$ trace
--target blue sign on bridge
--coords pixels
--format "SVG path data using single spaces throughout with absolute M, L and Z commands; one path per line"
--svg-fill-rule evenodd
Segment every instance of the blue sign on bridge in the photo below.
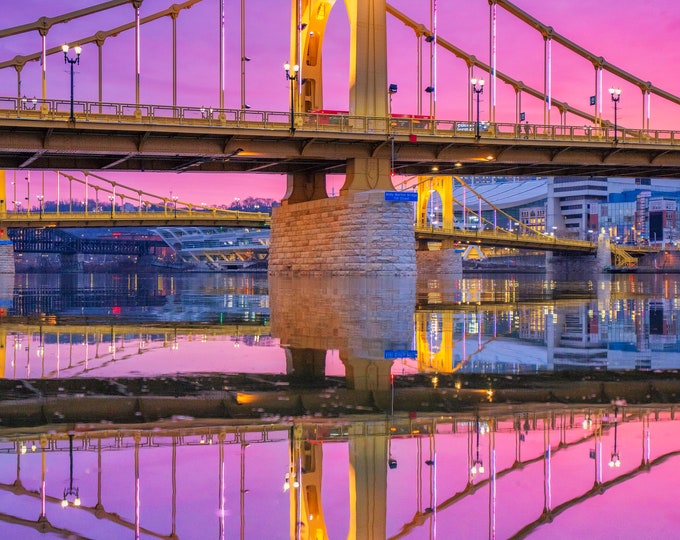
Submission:
M 417 350 L 384 350 L 384 359 L 412 358 L 417 358 Z
M 411 202 L 417 202 L 418 198 L 418 194 L 415 192 L 410 192 L 406 191 L 402 192 L 392 191 L 385 191 L 385 201 L 391 201 L 404 202 L 402 201 Z

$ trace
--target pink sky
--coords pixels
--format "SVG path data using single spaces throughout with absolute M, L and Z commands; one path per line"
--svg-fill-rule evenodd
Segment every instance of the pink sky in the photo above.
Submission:
M 680 94 L 680 85 L 673 66 L 680 64 L 680 52 L 672 45 L 680 22 L 680 7 L 676 1 L 602 0 L 516 0 L 516 5 L 571 40 L 625 70 L 673 94 Z M 264 0 L 246 2 L 246 54 L 250 57 L 246 77 L 246 103 L 254 109 L 286 111 L 288 107 L 288 85 L 281 66 L 288 58 L 290 2 L 285 0 Z M 178 104 L 192 106 L 219 106 L 218 0 L 204 0 L 178 17 Z M 204 200 L 227 205 L 236 197 L 265 196 L 279 199 L 285 192 L 285 178 L 279 175 L 161 174 L 108 172 L 103 176 L 126 183 L 132 182 L 161 195 L 173 193 L 198 204 Z M 543 85 L 543 40 L 539 33 L 498 8 L 498 70 L 542 91 Z M 489 61 L 489 8 L 487 0 L 437 0 L 438 35 L 485 62 Z M 427 94 L 417 87 L 416 39 L 414 32 L 388 15 L 389 82 L 398 84 L 399 90 L 393 99 L 393 112 L 418 114 L 417 95 L 422 92 L 422 114 L 429 114 Z M 166 18 L 141 28 L 141 103 L 171 104 L 171 22 Z M 324 44 L 324 109 L 348 109 L 348 50 L 349 29 L 343 1 L 338 1 L 331 16 Z M 554 43 L 552 71 L 553 97 L 589 112 L 588 97 L 594 94 L 594 67 Z M 128 32 L 107 40 L 104 49 L 104 101 L 133 103 L 135 99 L 134 80 L 134 33 Z M 437 118 L 460 119 L 466 118 L 467 69 L 464 62 L 440 49 L 437 55 Z M 240 108 L 240 0 L 224 0 L 226 13 L 226 75 L 225 107 Z M 130 5 L 54 27 L 47 35 L 47 48 L 83 38 L 134 19 Z M 3 27 L 31 22 L 42 16 L 54 16 L 67 10 L 64 3 L 27 0 L 4 6 Z M 619 124 L 632 127 L 641 126 L 642 102 L 640 90 L 605 73 L 602 87 L 617 86 L 623 91 L 619 107 Z M 93 45 L 85 46 L 76 75 L 76 99 L 97 100 L 97 48 Z M 69 99 L 69 74 L 60 54 L 47 59 L 47 97 Z M 0 62 L 40 50 L 40 34 L 34 33 L 0 40 Z M 652 97 L 651 128 L 674 129 L 680 117 L 680 109 Z M 514 91 L 499 82 L 496 117 L 499 122 L 514 121 Z M 393 6 L 429 26 L 430 1 L 393 0 Z M 22 70 L 22 95 L 41 96 L 40 65 L 35 61 Z M 0 71 L 1 95 L 16 95 L 16 72 L 11 68 Z M 523 106 L 529 122 L 543 122 L 542 102 L 524 97 Z M 144 1 L 140 15 L 148 15 L 171 5 L 169 0 Z M 429 86 L 429 51 L 426 45 L 423 60 L 423 86 Z M 68 10 L 94 5 L 96 1 L 70 0 Z M 604 119 L 613 119 L 612 102 L 603 102 Z M 338 177 L 330 179 L 328 191 L 337 191 L 343 180 Z M 488 90 L 481 101 L 482 117 L 488 114 Z M 48 176 L 45 199 L 55 199 Z M 583 124 L 578 118 L 570 117 L 566 123 Z M 552 123 L 560 122 L 554 109 Z

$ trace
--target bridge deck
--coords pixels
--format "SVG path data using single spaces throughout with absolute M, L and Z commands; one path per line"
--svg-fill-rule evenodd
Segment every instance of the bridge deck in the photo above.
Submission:
M 407 119 L 396 127 L 387 118 L 301 113 L 295 114 L 296 131 L 290 132 L 290 113 L 233 109 L 214 110 L 210 117 L 202 118 L 200 108 L 121 104 L 105 104 L 108 114 L 94 112 L 103 104 L 92 102 L 77 102 L 75 124 L 68 121 L 67 100 L 44 100 L 44 110 L 27 111 L 20 108 L 18 98 L 0 98 L 0 158 L 11 168 L 102 170 L 107 169 L 183 172 L 187 170 L 284 173 L 302 170 L 344 172 L 347 159 L 373 157 L 389 159 L 391 155 L 390 140 L 395 139 L 394 168 L 400 175 L 428 174 L 434 164 L 455 168 L 458 174 L 573 175 L 648 177 L 680 177 L 680 133 L 668 130 L 617 129 L 616 136 L 612 127 L 574 126 L 532 124 L 526 136 L 523 125 L 511 123 L 491 123 L 477 140 L 468 121 Z

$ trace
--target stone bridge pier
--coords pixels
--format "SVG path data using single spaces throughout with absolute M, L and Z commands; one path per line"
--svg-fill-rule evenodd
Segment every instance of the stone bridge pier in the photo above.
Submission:
M 415 236 L 413 228 L 413 202 L 386 200 L 385 192 L 393 190 L 389 174 L 389 164 L 380 159 L 366 160 L 350 160 L 346 182 L 339 197 L 327 198 L 324 175 L 292 173 L 288 177 L 288 190 L 281 206 L 273 209 L 268 267 L 269 275 L 304 275 L 407 276 L 416 274 Z
M 611 264 L 612 255 L 610 239 L 601 234 L 598 240 L 597 253 L 590 255 L 556 254 L 548 252 L 546 255 L 546 268 L 547 278 L 559 281 L 570 281 L 588 279 L 594 279 L 603 272 L 604 267 Z

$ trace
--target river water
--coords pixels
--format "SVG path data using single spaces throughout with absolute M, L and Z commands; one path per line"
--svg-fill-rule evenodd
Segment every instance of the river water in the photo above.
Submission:
M 462 277 L 376 278 L 268 278 L 263 274 L 19 274 L 0 283 L 2 396 L 0 412 L 0 537 L 5 538 L 375 538 L 574 538 L 634 538 L 674 534 L 680 513 L 670 497 L 680 464 L 680 431 L 673 404 L 680 393 L 679 274 L 606 275 L 595 281 L 554 282 L 539 274 L 466 274 Z

